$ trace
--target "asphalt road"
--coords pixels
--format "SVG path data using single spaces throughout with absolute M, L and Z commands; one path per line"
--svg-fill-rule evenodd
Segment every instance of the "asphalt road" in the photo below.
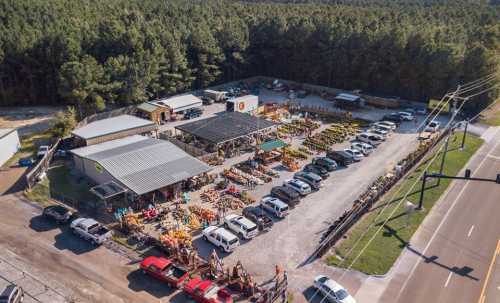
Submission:
M 465 303 L 500 303 L 500 242 L 500 185 L 488 182 L 472 182 L 455 181 L 437 210 L 442 220 L 430 222 L 423 227 L 421 236 L 428 239 L 423 245 L 410 246 L 405 254 L 414 254 L 417 258 L 416 263 L 412 264 L 407 275 L 395 276 L 378 302 L 393 302 L 410 303 L 414 302 Z M 473 172 L 473 176 L 495 178 L 500 171 L 500 133 L 478 152 L 479 153 L 469 165 Z
M 59 226 L 51 223 L 39 216 L 40 210 L 34 206 L 13 195 L 0 196 L 0 287 L 5 286 L 9 282 L 14 282 L 22 286 L 28 293 L 26 302 L 58 303 L 63 302 L 113 302 L 117 303 L 134 302 L 185 302 L 186 298 L 181 292 L 173 294 L 168 287 L 138 271 L 138 266 L 135 262 L 104 247 L 96 248 L 85 241 L 76 237 L 69 231 L 67 226 Z

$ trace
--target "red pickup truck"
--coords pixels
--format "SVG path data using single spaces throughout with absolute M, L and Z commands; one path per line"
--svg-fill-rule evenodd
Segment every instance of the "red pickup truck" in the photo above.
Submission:
M 224 288 L 220 287 L 211 280 L 203 280 L 199 277 L 195 277 L 184 285 L 183 290 L 198 303 L 233 303 L 232 295 Z
M 186 269 L 176 264 L 170 260 L 162 257 L 149 256 L 142 261 L 140 265 L 141 269 L 147 274 L 152 276 L 166 283 L 170 286 L 174 288 L 181 288 L 189 279 L 189 271 Z

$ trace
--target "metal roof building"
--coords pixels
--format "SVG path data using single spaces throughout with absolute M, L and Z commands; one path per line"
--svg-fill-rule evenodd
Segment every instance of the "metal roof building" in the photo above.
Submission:
M 192 108 L 201 107 L 203 103 L 201 99 L 191 94 L 184 95 L 176 96 L 169 98 L 163 99 L 149 102 L 161 106 L 165 106 L 169 107 L 172 113 L 176 113 L 184 111 Z
M 74 156 L 74 162 L 76 168 L 99 184 L 103 184 L 113 181 L 129 189 L 139 195 L 155 191 L 211 170 L 210 166 L 192 157 L 170 142 L 137 135 L 72 150 L 71 152 Z
M 138 134 L 145 134 L 156 130 L 157 126 L 154 122 L 129 115 L 121 115 L 115 117 L 99 120 L 88 124 L 73 131 L 72 134 L 76 137 L 85 142 L 85 145 L 90 145 Z
M 21 146 L 18 134 L 16 129 L 12 128 L 0 128 L 0 167 L 6 162 L 18 151 Z
M 225 112 L 218 115 L 217 116 L 180 125 L 175 127 L 177 129 L 209 142 L 217 144 L 222 143 L 246 136 L 268 129 L 278 126 L 273 122 L 247 114 L 239 112 Z

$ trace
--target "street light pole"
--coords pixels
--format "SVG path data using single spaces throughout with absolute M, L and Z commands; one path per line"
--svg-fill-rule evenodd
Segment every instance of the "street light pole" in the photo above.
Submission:
M 426 182 L 428 176 L 426 171 L 425 170 L 422 179 L 422 183 L 419 202 L 417 209 L 418 210 L 422 210 L 424 195 L 425 188 Z
M 449 135 L 446 139 L 443 154 L 441 160 L 440 168 L 439 173 L 441 176 L 443 173 L 444 166 L 446 155 L 448 150 L 449 140 L 450 136 Z M 440 184 L 440 180 L 438 177 L 437 186 L 441 185 Z

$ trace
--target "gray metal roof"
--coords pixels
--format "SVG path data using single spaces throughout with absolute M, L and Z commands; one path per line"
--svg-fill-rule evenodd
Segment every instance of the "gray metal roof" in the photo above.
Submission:
M 15 128 L 0 128 L 0 139 L 6 136 L 12 132 L 15 131 Z
M 71 133 L 83 139 L 90 139 L 123 131 L 146 126 L 155 126 L 154 122 L 129 115 L 122 115 L 118 116 L 89 123 L 89 124 L 80 128 L 76 129 Z
M 139 195 L 153 191 L 211 170 L 210 166 L 191 156 L 170 142 L 136 135 L 129 137 L 111 141 L 87 147 L 72 150 L 72 154 L 97 162 L 121 183 Z
M 359 96 L 345 93 L 340 93 L 334 98 L 340 100 L 354 102 L 354 101 L 358 101 L 360 98 Z

